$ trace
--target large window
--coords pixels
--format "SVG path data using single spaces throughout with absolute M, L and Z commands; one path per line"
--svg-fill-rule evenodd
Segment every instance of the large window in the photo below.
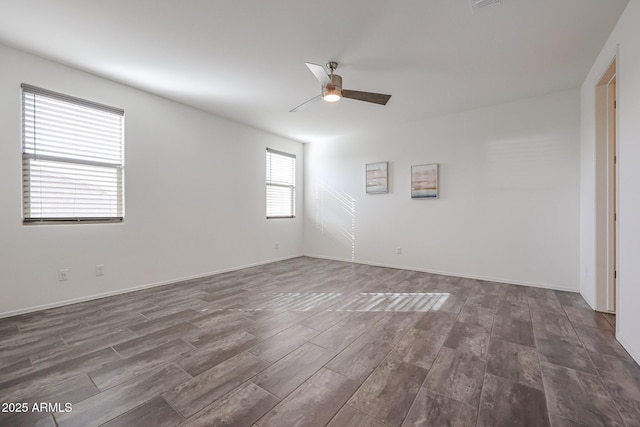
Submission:
M 295 217 L 295 167 L 296 159 L 295 155 L 277 151 L 267 148 L 266 153 L 266 218 L 291 218 Z
M 41 222 L 122 221 L 124 213 L 123 188 L 123 126 L 124 112 L 118 109 L 23 84 L 22 88 L 23 174 L 23 217 L 25 223 Z

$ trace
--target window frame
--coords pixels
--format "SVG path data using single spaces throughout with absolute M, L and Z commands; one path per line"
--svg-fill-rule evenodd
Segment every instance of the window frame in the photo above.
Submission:
M 125 206 L 125 164 L 124 160 L 125 154 L 125 120 L 124 110 L 99 103 L 23 83 L 21 83 L 21 147 L 22 177 L 21 181 L 22 191 L 22 225 L 42 224 L 101 223 L 120 223 L 124 222 Z M 120 136 L 119 149 L 119 163 L 76 158 L 59 155 L 37 154 L 37 138 L 33 140 L 34 148 L 31 153 L 27 147 L 27 131 L 28 127 L 26 115 L 26 97 L 31 95 L 45 97 L 56 101 L 116 115 L 121 117 L 119 132 Z M 75 165 L 98 168 L 111 169 L 115 171 L 116 177 L 116 188 L 117 214 L 112 216 L 73 216 L 61 217 L 40 215 L 33 216 L 27 204 L 31 202 L 32 187 L 27 188 L 31 179 L 31 162 L 36 160 L 54 162 L 66 165 Z M 34 121 L 33 127 L 37 126 Z
M 288 184 L 277 183 L 273 182 L 268 175 L 269 170 L 266 169 L 266 162 L 265 165 L 266 196 L 266 201 L 265 205 L 266 211 L 266 219 L 291 219 L 296 218 L 297 203 L 296 202 L 296 177 L 297 169 L 296 167 L 297 159 L 296 155 L 278 150 L 273 149 L 266 147 L 266 161 L 269 161 L 269 156 L 275 155 L 290 158 L 293 160 L 292 183 Z M 291 190 L 291 204 L 290 215 L 269 215 L 269 187 L 287 188 Z

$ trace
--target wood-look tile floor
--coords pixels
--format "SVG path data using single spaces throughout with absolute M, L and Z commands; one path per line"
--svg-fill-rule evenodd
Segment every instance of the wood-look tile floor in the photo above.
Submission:
M 640 368 L 614 338 L 615 317 L 593 312 L 578 294 L 309 258 L 296 259 L 0 320 L 0 404 L 27 403 L 27 413 L 0 412 L 1 426 L 284 426 L 640 426 Z M 33 404 L 60 404 L 32 412 Z

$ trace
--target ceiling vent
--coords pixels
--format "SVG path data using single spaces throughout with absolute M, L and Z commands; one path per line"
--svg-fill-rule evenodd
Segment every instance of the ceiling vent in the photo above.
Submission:
M 501 0 L 470 0 L 472 11 L 476 11 L 482 8 L 501 2 Z

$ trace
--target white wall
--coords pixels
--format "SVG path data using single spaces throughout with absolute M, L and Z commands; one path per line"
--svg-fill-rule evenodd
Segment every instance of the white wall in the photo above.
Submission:
M 579 256 L 579 96 L 575 90 L 403 125 L 383 132 L 341 138 L 331 142 L 307 144 L 305 149 L 305 254 L 368 263 L 577 291 Z M 410 165 L 440 163 L 440 194 L 439 200 L 410 200 Z M 389 194 L 365 195 L 365 163 L 389 161 Z M 396 247 L 402 247 L 402 255 L 396 254 Z
M 302 254 L 302 215 L 292 220 L 265 220 L 265 148 L 270 147 L 296 154 L 302 166 L 303 144 L 284 139 L 73 69 L 27 54 L 0 45 L 0 243 L 0 317 L 57 303 L 125 290 Z M 20 119 L 22 82 L 125 109 L 125 220 L 123 224 L 21 225 L 21 136 Z M 57 282 L 57 271 L 62 268 L 70 269 L 69 282 Z M 95 277 L 95 264 L 105 264 L 105 276 Z M 299 191 L 298 212 L 302 213 L 302 197 Z M 298 171 L 298 183 L 302 182 L 302 167 Z
M 614 56 L 618 53 L 617 79 L 618 91 L 617 103 L 618 123 L 618 175 L 619 181 L 618 230 L 619 234 L 618 271 L 618 284 L 617 338 L 640 364 L 640 312 L 637 307 L 640 303 L 640 264 L 638 260 L 640 253 L 640 193 L 638 189 L 640 176 L 640 0 L 631 0 L 584 82 L 581 91 L 581 189 L 581 221 L 580 230 L 581 246 L 580 291 L 593 306 L 600 286 L 596 279 L 597 265 L 596 253 L 597 246 L 596 221 L 596 171 L 596 154 L 595 87 Z

